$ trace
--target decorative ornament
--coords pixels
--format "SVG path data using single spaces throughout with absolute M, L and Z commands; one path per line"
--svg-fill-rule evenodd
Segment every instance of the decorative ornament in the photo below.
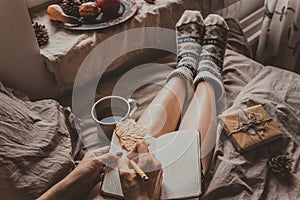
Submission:
M 35 33 L 39 46 L 42 46 L 48 43 L 49 39 L 48 31 L 47 30 L 45 26 L 46 25 L 42 25 L 36 22 L 32 24 L 32 25 L 34 29 Z
M 289 175 L 292 169 L 293 159 L 289 158 L 287 154 L 286 153 L 284 154 L 278 155 L 274 157 L 272 157 L 270 161 L 268 163 L 269 168 L 275 173 L 280 175 L 283 176 Z

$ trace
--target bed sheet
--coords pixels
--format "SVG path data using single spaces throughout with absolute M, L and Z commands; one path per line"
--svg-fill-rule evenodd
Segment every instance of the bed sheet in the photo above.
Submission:
M 300 199 L 300 169 L 299 165 L 300 157 L 300 150 L 299 146 L 300 140 L 300 77 L 298 74 L 282 70 L 274 67 L 269 66 L 261 69 L 257 74 L 240 92 L 233 102 L 232 106 L 225 111 L 229 113 L 238 109 L 261 104 L 266 110 L 277 124 L 284 134 L 282 138 L 272 142 L 264 144 L 259 147 L 244 153 L 238 153 L 230 140 L 226 135 L 221 126 L 218 127 L 218 137 L 214 159 L 210 172 L 211 178 L 207 189 L 202 199 L 274 199 Z M 282 177 L 272 173 L 267 164 L 272 157 L 286 152 L 294 161 L 291 173 L 291 176 Z M 249 70 L 256 66 L 250 66 Z M 247 69 L 243 73 L 247 73 Z
M 74 160 L 81 148 L 78 142 L 78 136 L 72 127 L 74 117 L 71 112 L 70 108 L 63 108 L 57 101 L 51 100 L 44 100 L 33 102 L 26 100 L 22 100 L 18 98 L 0 83 L 0 184 L 1 198 L 6 199 L 16 199 L 12 197 L 20 199 L 36 199 L 53 185 L 66 176 L 74 168 Z M 7 196 L 10 190 L 12 196 Z

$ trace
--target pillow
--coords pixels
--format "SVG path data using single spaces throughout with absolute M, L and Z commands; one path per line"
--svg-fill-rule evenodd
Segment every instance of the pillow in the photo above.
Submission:
M 11 190 L 20 194 L 23 199 L 35 199 L 47 190 L 53 185 L 67 175 L 74 165 L 74 158 L 77 152 L 76 146 L 77 142 L 77 135 L 71 127 L 71 122 L 68 118 L 72 116 L 70 110 L 59 105 L 59 103 L 53 100 L 45 100 L 34 102 L 19 100 L 0 83 L 0 164 L 0 172 L 6 172 L 1 174 L 1 182 L 11 183 Z

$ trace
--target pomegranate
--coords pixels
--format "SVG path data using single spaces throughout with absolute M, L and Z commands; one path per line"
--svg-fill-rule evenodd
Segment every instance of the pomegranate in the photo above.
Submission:
M 98 5 L 102 10 L 102 11 L 104 14 L 104 15 L 112 17 L 117 15 L 119 11 L 121 4 L 120 0 L 96 0 L 96 1 Z

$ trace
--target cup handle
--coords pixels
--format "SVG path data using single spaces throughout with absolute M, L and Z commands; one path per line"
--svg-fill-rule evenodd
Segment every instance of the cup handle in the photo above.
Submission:
M 130 112 L 128 117 L 131 118 L 132 118 L 132 117 L 137 110 L 138 108 L 138 102 L 134 99 L 130 98 L 127 100 L 130 105 Z

